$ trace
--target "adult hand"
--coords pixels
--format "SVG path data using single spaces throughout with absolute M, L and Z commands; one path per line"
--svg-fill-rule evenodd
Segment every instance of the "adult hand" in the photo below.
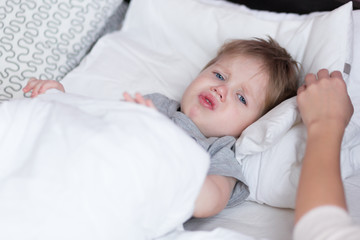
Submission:
M 308 129 L 317 124 L 331 123 L 345 128 L 349 122 L 353 112 L 353 106 L 347 92 L 346 85 L 339 71 L 334 71 L 330 75 L 328 69 L 322 69 L 316 74 L 308 74 L 305 78 L 305 84 L 298 89 L 297 101 L 302 118 L 304 123 Z

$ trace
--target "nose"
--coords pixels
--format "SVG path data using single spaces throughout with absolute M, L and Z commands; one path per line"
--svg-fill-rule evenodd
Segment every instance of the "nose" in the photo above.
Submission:
M 228 91 L 226 86 L 224 85 L 218 85 L 220 86 L 215 86 L 210 88 L 211 91 L 216 93 L 219 97 L 221 102 L 224 102 L 226 99 L 227 93 Z

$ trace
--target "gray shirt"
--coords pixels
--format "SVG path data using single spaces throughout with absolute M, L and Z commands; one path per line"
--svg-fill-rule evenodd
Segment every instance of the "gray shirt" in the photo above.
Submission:
M 219 175 L 237 178 L 237 182 L 227 206 L 229 207 L 237 205 L 243 202 L 249 194 L 248 188 L 243 182 L 244 177 L 240 165 L 235 157 L 234 146 L 236 140 L 233 136 L 215 137 L 205 137 L 191 119 L 180 111 L 180 103 L 174 100 L 168 98 L 161 94 L 155 93 L 144 96 L 148 99 L 151 99 L 158 110 L 159 111 L 170 118 L 173 122 L 184 130 L 199 144 L 210 154 L 210 166 L 208 171 L 208 175 Z

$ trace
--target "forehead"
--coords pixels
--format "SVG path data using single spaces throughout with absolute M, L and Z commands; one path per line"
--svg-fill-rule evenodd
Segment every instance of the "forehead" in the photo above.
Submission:
M 260 57 L 254 56 L 247 54 L 225 54 L 223 55 L 218 57 L 218 58 L 214 63 L 214 64 L 227 65 L 232 65 L 238 67 L 240 67 L 246 65 L 252 65 L 254 69 L 258 69 L 258 71 L 263 71 L 264 62 Z

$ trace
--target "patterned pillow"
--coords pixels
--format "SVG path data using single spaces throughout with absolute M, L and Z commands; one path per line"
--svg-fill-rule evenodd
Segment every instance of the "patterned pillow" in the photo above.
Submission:
M 105 33 L 119 28 L 121 18 L 119 14 L 124 16 L 127 3 L 122 0 L 3 0 L 0 6 L 0 102 L 12 98 L 20 98 L 25 96 L 21 90 L 30 77 L 60 80 L 71 70 L 76 66 L 98 38 Z

